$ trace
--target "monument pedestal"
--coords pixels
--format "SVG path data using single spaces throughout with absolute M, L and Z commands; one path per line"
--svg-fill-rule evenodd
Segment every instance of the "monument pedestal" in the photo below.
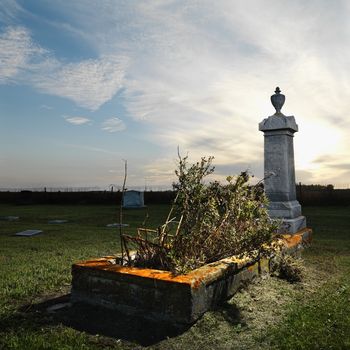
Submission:
M 270 216 L 275 217 L 279 217 L 289 219 L 295 218 L 299 216 L 301 216 L 301 206 L 297 200 L 293 200 L 291 201 L 271 201 L 269 204 L 269 210 Z
M 306 220 L 301 211 L 301 207 L 296 198 L 296 190 L 293 141 L 294 133 L 298 131 L 298 127 L 293 116 L 286 116 L 281 113 L 281 109 L 284 103 L 285 96 L 281 94 L 279 88 L 276 88 L 276 94 L 271 96 L 271 100 L 276 110 L 275 114 L 263 120 L 259 125 L 259 130 L 264 132 L 264 163 L 265 191 L 269 201 L 269 213 L 271 218 L 282 219 L 283 223 L 282 232 L 293 234 L 306 227 Z
M 299 217 L 291 219 L 287 219 L 283 218 L 283 223 L 280 231 L 282 231 L 279 233 L 289 233 L 294 234 L 303 229 L 306 228 L 306 220 L 305 216 L 299 216 Z

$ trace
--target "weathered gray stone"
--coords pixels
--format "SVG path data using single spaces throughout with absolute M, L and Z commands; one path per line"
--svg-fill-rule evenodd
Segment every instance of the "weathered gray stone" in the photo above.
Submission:
M 281 233 L 285 232 L 294 233 L 299 231 L 306 227 L 306 220 L 305 216 L 300 216 L 292 219 L 288 219 L 284 218 L 283 221 L 283 226 L 281 232 Z
M 293 138 L 298 129 L 294 116 L 285 116 L 280 111 L 284 102 L 284 95 L 281 95 L 279 88 L 276 88 L 276 94 L 271 97 L 271 101 L 275 102 L 276 113 L 262 121 L 259 125 L 259 130 L 264 132 L 264 164 L 265 192 L 270 202 L 269 207 L 269 213 L 271 218 L 279 218 L 289 224 L 284 226 L 288 233 L 294 233 L 306 226 L 306 220 L 301 214 L 301 207 L 296 198 L 296 191 Z M 283 96 L 282 100 L 279 96 Z
M 69 222 L 67 220 L 55 219 L 56 220 L 51 220 L 47 222 L 50 224 L 61 224 Z
M 139 191 L 131 190 L 130 191 L 126 191 L 123 196 L 123 208 L 140 208 L 144 207 L 144 193 Z
M 106 257 L 74 264 L 72 268 L 72 279 L 71 302 L 76 303 L 81 302 L 110 309 L 118 310 L 129 315 L 140 315 L 158 320 L 165 320 L 177 323 L 190 324 L 194 322 L 206 312 L 234 295 L 239 289 L 261 273 L 268 273 L 270 266 L 270 257 L 263 257 L 257 262 L 248 258 L 242 260 L 235 257 L 228 258 L 203 266 L 184 275 L 172 275 L 169 271 L 165 271 L 131 267 L 126 267 L 111 263 L 117 257 Z M 307 228 L 294 235 L 284 235 L 286 251 L 294 254 L 306 244 L 310 243 L 312 231 Z
M 192 323 L 214 306 L 230 297 L 243 285 L 259 274 L 258 263 L 249 268 L 243 264 L 238 270 L 238 263 L 233 259 L 226 259 L 195 270 L 188 275 L 173 277 L 167 271 L 120 268 L 107 265 L 89 266 L 89 261 L 85 264 L 77 264 L 73 265 L 72 273 L 73 277 L 72 282 L 71 303 L 82 302 L 111 309 L 115 309 L 130 315 L 141 314 L 145 317 L 160 320 L 166 320 L 176 323 Z M 164 278 L 164 274 L 170 277 Z
M 275 217 L 290 219 L 295 218 L 301 216 L 301 206 L 297 200 L 291 200 L 293 201 L 273 202 L 271 201 L 269 205 L 269 210 L 270 216 Z
M 37 230 L 33 229 L 35 230 L 27 230 L 19 232 L 14 235 L 18 236 L 33 236 L 39 234 L 43 232 L 42 230 Z
M 112 228 L 121 227 L 127 227 L 130 225 L 128 224 L 112 223 L 111 224 L 107 224 L 106 227 Z
M 15 221 L 19 220 L 19 217 L 17 216 L 3 216 L 5 217 L 0 217 L 0 220 L 9 221 Z
M 297 132 L 298 130 L 298 126 L 296 123 L 294 116 L 286 116 L 281 113 L 279 113 L 271 116 L 263 120 L 259 125 L 259 130 L 264 132 L 268 131 L 275 132 L 278 134 L 278 129 L 283 134 L 288 131 L 292 133 Z

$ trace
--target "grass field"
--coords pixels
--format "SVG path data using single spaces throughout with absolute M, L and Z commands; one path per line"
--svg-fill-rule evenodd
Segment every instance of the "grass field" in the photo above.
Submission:
M 165 325 L 155 325 L 118 314 L 103 313 L 99 310 L 65 308 L 56 312 L 48 312 L 47 307 L 60 301 L 65 302 L 69 299 L 70 273 L 71 264 L 79 260 L 119 253 L 118 229 L 105 227 L 109 223 L 118 222 L 118 208 L 110 206 L 16 206 L 0 205 L 0 216 L 14 215 L 21 217 L 17 222 L 0 221 L 0 349 L 137 349 L 146 346 L 157 349 L 350 349 L 350 207 L 305 207 L 304 212 L 308 220 L 308 226 L 314 229 L 314 241 L 312 247 L 303 252 L 306 268 L 306 275 L 302 283 L 290 284 L 276 278 L 268 277 L 258 280 L 218 309 L 207 313 L 194 325 L 187 329 L 174 329 Z M 130 224 L 124 231 L 132 234 L 145 218 L 146 209 L 124 211 L 124 222 Z M 164 205 L 152 205 L 148 207 L 149 216 L 147 226 L 154 227 L 163 222 L 169 208 Z M 16 237 L 14 233 L 26 229 L 41 229 L 44 233 L 31 237 Z M 69 221 L 64 224 L 47 224 L 51 219 L 64 219 Z

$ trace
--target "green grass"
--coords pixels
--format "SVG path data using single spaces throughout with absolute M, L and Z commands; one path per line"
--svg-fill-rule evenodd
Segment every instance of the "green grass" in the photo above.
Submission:
M 107 223 L 119 222 L 118 208 L 110 206 L 24 206 L 10 207 L 2 205 L 0 209 L 1 217 L 13 214 L 20 217 L 19 221 L 8 222 L 0 220 L 0 319 L 11 313 L 20 304 L 45 293 L 57 292 L 61 289 L 70 285 L 70 271 L 72 263 L 89 258 L 117 254 L 120 250 L 119 229 L 106 227 Z M 131 225 L 125 229 L 125 233 L 133 233 L 145 218 L 146 209 L 140 210 L 124 210 L 124 222 Z M 164 206 L 153 206 L 148 209 L 150 217 L 148 225 L 155 226 L 164 220 L 168 208 Z M 26 229 L 38 229 L 43 230 L 42 234 L 30 237 L 23 237 L 13 236 L 13 234 Z M 57 219 L 69 220 L 64 224 L 48 224 L 48 220 Z
M 280 349 L 350 349 L 350 207 L 310 208 L 305 207 L 304 212 L 308 218 L 308 225 L 314 229 L 314 241 L 312 245 L 303 255 L 308 264 L 316 268 L 316 272 L 325 275 L 325 283 L 318 288 L 312 295 L 307 295 L 302 302 L 289 304 L 289 311 L 282 323 L 277 325 L 263 335 L 271 339 L 271 344 Z
M 12 222 L 0 221 L 0 349 L 139 349 L 145 331 L 157 333 L 163 331 L 138 323 L 132 319 L 119 315 L 114 326 L 112 319 L 100 327 L 99 331 L 79 327 L 70 323 L 69 315 L 63 313 L 58 317 L 37 306 L 44 300 L 69 292 L 71 264 L 79 260 L 119 253 L 119 229 L 107 228 L 106 224 L 118 221 L 118 209 L 113 206 L 16 206 L 0 205 L 0 216 L 12 215 L 19 216 L 21 220 Z M 208 313 L 189 329 L 176 333 L 169 331 L 167 340 L 167 330 L 152 342 L 152 348 L 163 349 L 296 349 L 350 349 L 350 207 L 304 207 L 309 227 L 314 229 L 314 243 L 303 254 L 308 273 L 303 283 L 292 285 L 276 279 L 263 280 L 238 294 L 222 307 Z M 124 210 L 124 222 L 131 224 L 124 232 L 132 234 L 144 219 L 146 210 Z M 148 207 L 149 217 L 147 226 L 154 227 L 163 222 L 170 206 L 161 205 Z M 41 229 L 44 233 L 31 237 L 15 237 L 14 233 L 26 229 Z M 69 223 L 57 225 L 47 224 L 50 219 L 66 219 Z M 95 314 L 89 322 L 101 322 L 105 316 Z M 104 327 L 112 330 L 103 335 Z M 79 317 L 87 317 L 87 313 L 82 312 Z

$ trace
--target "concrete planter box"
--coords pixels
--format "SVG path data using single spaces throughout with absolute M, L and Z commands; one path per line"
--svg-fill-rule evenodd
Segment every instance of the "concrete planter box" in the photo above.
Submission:
M 134 314 L 158 320 L 167 320 L 175 323 L 190 324 L 194 322 L 210 309 L 234 295 L 239 288 L 246 284 L 259 274 L 265 272 L 269 272 L 269 259 L 265 258 L 257 262 L 253 262 L 246 259 L 228 258 L 201 267 L 187 274 L 175 276 L 167 271 L 120 266 L 112 263 L 113 257 L 105 257 L 103 258 L 76 263 L 72 267 L 72 284 L 71 299 L 72 303 L 81 302 L 117 310 L 130 314 Z M 306 228 L 293 235 L 285 235 L 284 238 L 287 244 L 287 249 L 292 253 L 299 251 L 303 244 L 311 242 L 312 229 Z

